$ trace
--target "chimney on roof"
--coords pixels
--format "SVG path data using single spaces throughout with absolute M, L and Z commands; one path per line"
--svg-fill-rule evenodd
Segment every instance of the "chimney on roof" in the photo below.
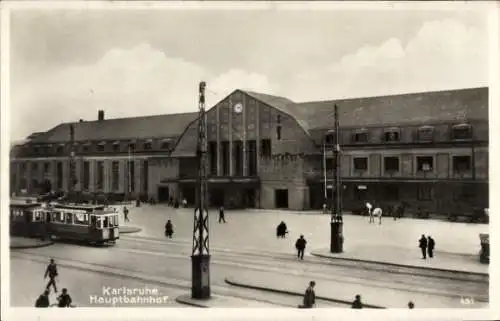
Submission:
M 99 121 L 103 121 L 104 119 L 104 110 L 98 110 L 98 119 Z

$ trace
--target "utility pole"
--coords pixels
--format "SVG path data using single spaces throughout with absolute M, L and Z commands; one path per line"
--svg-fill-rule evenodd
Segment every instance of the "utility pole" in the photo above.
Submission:
M 76 173 L 75 154 L 75 141 L 74 137 L 75 135 L 74 128 L 74 124 L 70 124 L 70 140 L 69 169 L 68 190 L 68 194 L 71 195 L 73 194 L 75 187 L 77 183 Z
M 210 265 L 209 242 L 209 219 L 207 207 L 207 172 L 208 168 L 207 149 L 207 129 L 205 107 L 205 92 L 206 82 L 200 82 L 199 87 L 199 106 L 197 156 L 198 160 L 197 193 L 197 202 L 194 213 L 193 241 L 192 252 L 192 282 L 191 295 L 193 299 L 209 299 L 211 294 L 210 285 Z
M 335 180 L 334 190 L 331 197 L 333 198 L 330 224 L 331 228 L 331 234 L 330 253 L 343 253 L 343 230 L 342 207 L 342 187 L 340 165 L 340 131 L 338 110 L 338 106 L 334 104 L 334 117 L 335 121 L 334 130 L 334 138 L 333 145 Z

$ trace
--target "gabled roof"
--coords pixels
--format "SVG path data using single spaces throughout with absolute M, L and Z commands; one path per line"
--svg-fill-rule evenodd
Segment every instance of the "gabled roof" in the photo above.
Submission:
M 91 121 L 87 121 L 74 123 L 75 129 L 75 141 L 108 140 L 139 139 L 158 137 L 177 137 L 181 135 L 187 125 L 197 118 L 198 113 L 188 113 L 157 115 L 140 117 L 120 118 Z M 69 141 L 70 131 L 70 123 L 63 123 L 40 135 L 33 139 L 31 143 L 58 142 L 62 142 Z
M 375 125 L 384 125 L 410 123 L 434 123 L 450 121 L 460 122 L 470 120 L 488 120 L 488 87 L 442 91 L 415 93 L 387 96 L 347 99 L 289 104 L 286 108 L 290 114 L 304 124 L 306 131 L 317 129 L 332 128 L 334 120 L 333 116 L 334 104 L 338 105 L 340 127 L 359 127 Z

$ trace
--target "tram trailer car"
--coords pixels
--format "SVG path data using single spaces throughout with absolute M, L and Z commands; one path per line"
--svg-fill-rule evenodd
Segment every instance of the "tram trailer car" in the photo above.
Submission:
M 47 218 L 50 234 L 52 238 L 62 240 L 81 241 L 90 244 L 95 244 L 97 245 L 115 243 L 119 238 L 119 214 L 113 209 L 106 208 L 101 205 L 63 204 L 52 204 L 50 214 Z
M 46 234 L 45 215 L 46 212 L 40 203 L 32 202 L 28 202 L 20 200 L 11 200 L 10 205 L 10 236 L 37 237 L 44 237 Z

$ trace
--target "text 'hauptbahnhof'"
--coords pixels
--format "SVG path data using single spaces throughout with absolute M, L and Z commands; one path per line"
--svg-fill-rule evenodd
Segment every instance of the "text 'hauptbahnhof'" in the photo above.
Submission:
M 334 127 L 334 104 L 338 104 L 340 121 L 342 196 L 345 210 L 358 208 L 367 201 L 382 204 L 405 202 L 412 208 L 423 208 L 432 213 L 467 212 L 488 206 L 488 88 L 466 89 L 327 101 L 296 103 L 286 98 L 242 90 L 236 90 L 207 111 L 209 205 L 230 208 L 281 208 L 299 210 L 322 208 L 326 197 L 330 199 L 333 187 L 333 150 L 327 133 Z M 74 132 L 77 191 L 153 199 L 161 203 L 171 198 L 187 200 L 188 204 L 194 204 L 197 173 L 197 113 L 171 114 L 106 120 L 102 109 L 95 121 L 84 120 L 74 123 Z M 34 134 L 11 150 L 11 192 L 43 193 L 49 191 L 65 191 L 69 188 L 70 158 L 70 123 L 63 123 L 47 131 Z

